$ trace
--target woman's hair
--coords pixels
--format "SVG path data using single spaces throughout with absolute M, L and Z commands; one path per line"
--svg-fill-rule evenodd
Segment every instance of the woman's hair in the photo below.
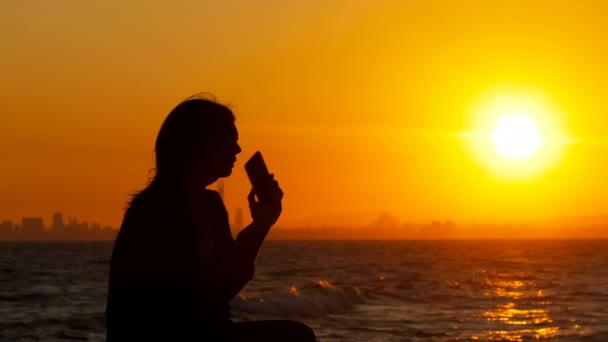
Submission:
M 144 201 L 151 198 L 146 193 L 155 198 L 158 194 L 152 189 L 157 188 L 161 189 L 185 176 L 191 167 L 204 162 L 208 151 L 219 148 L 227 128 L 234 123 L 235 118 L 233 112 L 225 105 L 218 103 L 212 95 L 207 93 L 201 93 L 192 96 L 183 101 L 172 110 L 165 119 L 158 133 L 155 145 L 155 165 L 153 178 L 144 190 L 133 193 L 126 209 L 133 207 L 136 202 Z
M 170 181 L 182 176 L 195 164 L 201 162 L 207 151 L 216 148 L 227 127 L 234 122 L 235 118 L 232 112 L 227 106 L 197 94 L 185 100 L 176 106 L 169 114 L 164 121 L 157 136 L 155 147 L 155 174 L 152 183 Z

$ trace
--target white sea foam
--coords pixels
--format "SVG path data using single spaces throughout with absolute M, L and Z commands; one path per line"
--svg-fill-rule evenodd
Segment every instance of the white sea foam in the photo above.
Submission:
M 281 289 L 264 297 L 250 297 L 241 294 L 232 301 L 231 306 L 234 311 L 243 313 L 287 317 L 320 317 L 330 314 L 341 313 L 349 310 L 358 304 L 363 303 L 364 299 L 360 290 L 355 287 L 338 287 L 326 280 L 322 280 L 315 283 L 305 285 L 301 287 L 291 287 L 288 289 Z

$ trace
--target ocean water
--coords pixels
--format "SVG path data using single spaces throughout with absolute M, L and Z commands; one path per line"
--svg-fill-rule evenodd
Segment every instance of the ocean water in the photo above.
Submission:
M 235 320 L 291 318 L 303 321 L 314 329 L 320 341 L 449 341 L 470 340 L 517 341 L 542 340 L 569 341 L 608 341 L 608 240 L 592 241 L 268 241 L 259 257 L 256 276 L 232 303 Z M 0 243 L 0 341 L 64 341 L 69 340 L 104 341 L 104 316 L 111 242 L 87 242 L 83 243 Z

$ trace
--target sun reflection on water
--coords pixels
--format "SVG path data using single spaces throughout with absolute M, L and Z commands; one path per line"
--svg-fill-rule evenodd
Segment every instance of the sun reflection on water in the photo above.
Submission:
M 547 339 L 558 336 L 559 328 L 551 325 L 555 322 L 550 316 L 550 312 L 548 308 L 552 303 L 533 280 L 513 280 L 506 274 L 498 274 L 496 278 L 486 278 L 484 282 L 484 294 L 486 298 L 501 300 L 490 310 L 485 311 L 480 317 L 493 325 L 492 329 L 488 329 L 485 333 L 471 336 L 473 340 L 509 341 L 521 341 L 533 339 L 538 340 Z
M 515 309 L 516 303 L 509 303 L 507 304 L 498 304 L 497 310 L 485 312 L 482 316 L 489 321 L 501 321 L 510 325 L 522 325 L 533 324 L 552 323 L 553 321 L 548 315 L 548 311 L 543 309 Z

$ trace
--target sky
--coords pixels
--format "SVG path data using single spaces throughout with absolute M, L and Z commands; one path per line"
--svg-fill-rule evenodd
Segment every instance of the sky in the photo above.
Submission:
M 44 216 L 47 223 L 55 210 L 81 220 L 119 226 L 130 194 L 144 187 L 152 174 L 154 141 L 163 120 L 174 106 L 196 92 L 210 92 L 234 110 L 242 148 L 232 176 L 225 180 L 225 203 L 232 216 L 237 208 L 246 208 L 249 185 L 242 165 L 257 150 L 261 150 L 285 192 L 283 213 L 278 226 L 349 225 L 372 221 L 385 212 L 406 223 L 449 219 L 458 222 L 505 222 L 608 214 L 603 202 L 608 189 L 608 142 L 603 131 L 608 127 L 608 42 L 608 1 L 472 1 L 299 0 L 145 1 L 6 0 L 0 3 L 0 180 L 0 218 L 18 220 L 24 216 Z M 502 118 L 516 112 L 533 121 L 544 144 L 525 160 L 508 160 L 485 138 Z

